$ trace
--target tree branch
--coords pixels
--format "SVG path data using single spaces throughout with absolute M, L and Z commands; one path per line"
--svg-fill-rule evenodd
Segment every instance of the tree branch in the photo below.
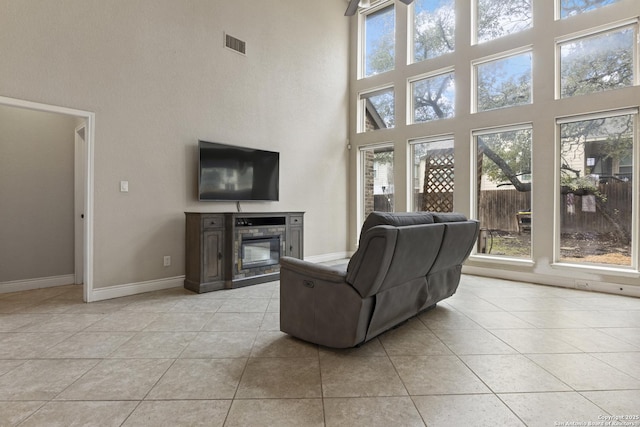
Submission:
M 516 172 L 511 168 L 507 162 L 484 143 L 481 138 L 478 138 L 478 142 L 479 152 L 485 155 L 497 165 L 517 191 L 522 192 L 531 192 L 531 183 L 525 183 L 521 182 Z

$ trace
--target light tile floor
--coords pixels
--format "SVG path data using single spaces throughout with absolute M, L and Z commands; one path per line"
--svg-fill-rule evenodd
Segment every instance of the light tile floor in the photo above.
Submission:
M 429 311 L 357 349 L 335 350 L 301 342 L 278 331 L 279 287 L 277 282 L 198 295 L 179 288 L 89 304 L 81 303 L 82 287 L 70 286 L 0 295 L 0 426 L 8 426 L 366 426 L 521 426 L 604 425 L 615 416 L 628 416 L 623 425 L 640 427 L 640 299 L 463 275 L 458 293 Z

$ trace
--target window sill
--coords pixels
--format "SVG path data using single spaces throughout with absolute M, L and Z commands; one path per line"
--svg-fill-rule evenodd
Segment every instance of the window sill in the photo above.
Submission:
M 535 264 L 534 260 L 497 256 L 476 254 L 472 254 L 468 259 L 473 262 L 486 263 L 493 263 L 511 265 L 529 267 L 533 267 Z
M 614 267 L 599 265 L 581 264 L 577 264 L 557 262 L 551 264 L 551 267 L 557 269 L 570 270 L 612 275 L 613 276 L 638 278 L 640 276 L 640 272 L 632 267 Z

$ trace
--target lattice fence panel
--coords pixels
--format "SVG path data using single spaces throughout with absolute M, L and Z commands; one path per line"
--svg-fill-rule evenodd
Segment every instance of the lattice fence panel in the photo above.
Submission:
M 434 155 L 426 157 L 422 205 L 421 210 L 435 212 L 453 212 L 453 198 L 454 182 L 453 178 L 454 168 L 454 159 L 453 152 Z

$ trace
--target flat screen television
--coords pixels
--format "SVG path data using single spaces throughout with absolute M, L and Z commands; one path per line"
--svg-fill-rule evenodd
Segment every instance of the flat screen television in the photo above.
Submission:
M 204 201 L 279 201 L 279 152 L 274 152 L 199 140 L 199 175 L 198 186 L 199 200 Z

